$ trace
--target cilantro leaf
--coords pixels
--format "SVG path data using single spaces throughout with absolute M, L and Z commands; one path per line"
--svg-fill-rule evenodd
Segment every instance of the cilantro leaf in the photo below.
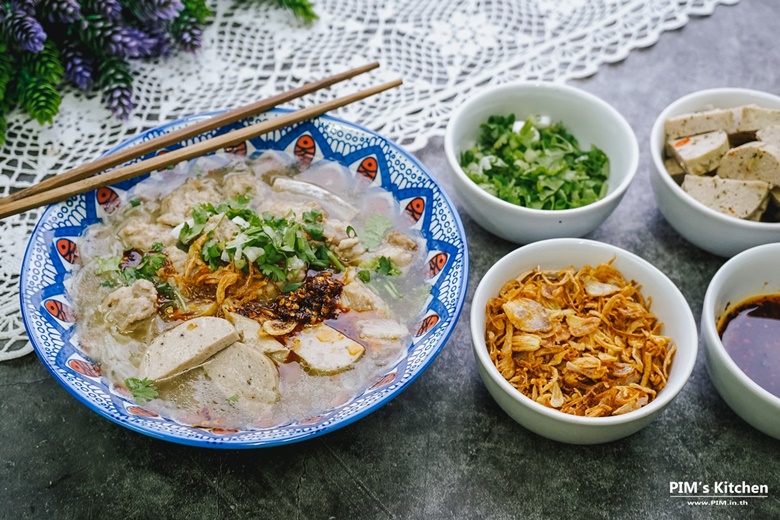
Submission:
M 375 249 L 380 246 L 387 232 L 391 230 L 393 226 L 392 221 L 383 215 L 375 214 L 368 218 L 365 224 L 365 227 L 360 239 L 363 244 L 369 251 Z
M 119 266 L 122 261 L 122 257 L 118 256 L 113 256 L 109 257 L 99 257 L 96 259 L 97 265 L 96 273 L 101 274 L 106 274 L 115 272 L 119 272 L 120 269 Z
M 401 270 L 389 258 L 384 256 L 380 256 L 372 259 L 373 260 L 361 262 L 360 266 L 366 269 L 372 270 L 379 274 L 386 276 L 396 276 L 402 274 Z M 360 271 L 357 276 L 361 276 Z M 370 280 L 370 273 L 369 278 Z
M 369 283 L 371 279 L 370 271 L 366 270 L 359 270 L 357 274 L 358 279 L 359 279 L 364 283 Z
M 393 263 L 388 257 L 382 256 L 378 259 L 378 264 L 375 270 L 380 274 L 388 276 L 396 276 L 401 274 L 400 269 L 396 266 Z
M 485 191 L 508 202 L 530 208 L 558 210 L 578 207 L 593 203 L 606 195 L 609 172 L 609 160 L 605 153 L 594 146 L 587 152 L 581 150 L 575 137 L 559 122 L 545 127 L 534 123 L 540 119 L 534 115 L 528 118 L 519 131 L 514 132 L 515 116 L 491 116 L 480 127 L 476 146 L 461 153 L 460 164 L 467 176 Z
M 153 384 L 153 382 L 147 378 L 140 380 L 136 378 L 126 378 L 125 383 L 126 387 L 130 390 L 137 403 L 143 405 L 155 398 L 159 395 L 157 390 Z

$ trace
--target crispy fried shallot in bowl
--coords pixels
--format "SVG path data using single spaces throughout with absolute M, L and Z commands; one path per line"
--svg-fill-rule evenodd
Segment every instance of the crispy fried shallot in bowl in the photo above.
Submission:
M 635 433 L 656 418 L 686 384 L 695 363 L 698 342 L 696 325 L 688 303 L 672 281 L 652 265 L 633 254 L 612 245 L 581 239 L 551 239 L 524 246 L 505 256 L 487 272 L 476 289 L 471 311 L 471 337 L 479 372 L 489 392 L 505 412 L 527 429 L 553 440 L 575 444 L 595 444 L 616 440 Z

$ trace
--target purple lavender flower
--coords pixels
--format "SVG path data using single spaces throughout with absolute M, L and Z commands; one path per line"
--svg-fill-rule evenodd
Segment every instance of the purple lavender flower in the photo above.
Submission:
M 92 73 L 93 69 L 92 60 L 85 56 L 85 53 L 74 42 L 65 42 L 61 51 L 60 58 L 64 66 L 64 70 L 66 78 L 82 90 L 87 90 L 93 83 Z
M 136 35 L 130 31 L 128 27 L 103 18 L 98 15 L 90 15 L 84 17 L 77 26 L 81 41 L 95 54 L 106 54 L 121 57 L 133 57 L 141 55 L 138 47 L 140 43 L 135 37 Z
M 132 100 L 132 76 L 129 71 L 128 63 L 124 59 L 116 57 L 108 57 L 99 64 L 98 73 L 100 85 L 103 90 L 103 94 L 102 98 L 103 102 L 114 114 L 118 118 L 123 119 L 127 119 L 134 108 L 134 104 Z
M 49 22 L 74 23 L 82 18 L 81 7 L 77 0 L 42 0 L 38 5 L 38 10 L 41 14 L 42 18 Z
M 22 11 L 33 16 L 35 7 L 37 0 L 13 0 L 9 3 L 12 10 L 17 11 Z
M 142 21 L 151 20 L 171 20 L 177 17 L 180 11 L 183 10 L 184 6 L 181 0 L 135 0 L 130 6 L 131 11 Z
M 8 35 L 9 39 L 22 49 L 26 51 L 36 53 L 41 51 L 44 47 L 47 36 L 39 22 L 32 16 L 24 3 L 12 2 L 10 12 L 4 7 L 0 13 L 3 32 Z
M 144 31 L 135 27 L 125 27 L 124 30 L 126 38 L 129 42 L 131 39 L 134 43 L 131 49 L 133 53 L 126 56 L 133 58 L 138 57 L 143 57 L 145 58 L 157 56 L 158 39 Z
M 122 7 L 119 0 L 80 0 L 86 11 L 101 15 L 104 18 L 115 21 L 121 18 Z
M 186 51 L 193 52 L 200 48 L 202 44 L 203 30 L 201 26 L 195 18 L 183 15 L 177 19 L 172 30 L 173 35 L 176 42 L 180 47 Z
M 103 90 L 102 101 L 106 106 L 118 119 L 127 120 L 130 114 L 133 110 L 135 106 L 132 100 L 132 88 L 128 85 L 114 85 Z

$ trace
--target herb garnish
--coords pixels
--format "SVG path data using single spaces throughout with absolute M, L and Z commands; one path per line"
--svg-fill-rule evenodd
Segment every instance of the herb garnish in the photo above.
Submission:
M 321 213 L 313 210 L 303 213 L 300 219 L 291 214 L 282 218 L 268 213 L 259 214 L 247 207 L 248 197 L 240 198 L 224 202 L 215 207 L 211 204 L 200 204 L 193 209 L 192 218 L 182 226 L 179 236 L 180 241 L 186 245 L 202 234 L 209 219 L 219 213 L 240 227 L 240 231 L 227 242 L 220 242 L 213 238 L 205 241 L 201 248 L 201 257 L 213 271 L 231 261 L 238 269 L 246 269 L 249 262 L 253 262 L 263 274 L 272 278 L 277 282 L 287 281 L 291 274 L 305 268 L 320 270 L 332 267 L 341 272 L 346 267 L 325 244 Z M 288 285 L 284 289 L 295 290 Z
M 539 117 L 530 117 L 518 132 L 512 131 L 516 116 L 512 115 L 506 117 L 493 115 L 481 126 L 476 146 L 461 153 L 460 163 L 468 177 L 486 191 L 508 202 L 530 208 L 556 210 L 580 207 L 594 202 L 606 196 L 609 171 L 609 160 L 603 151 L 592 145 L 588 152 L 580 151 L 576 138 L 567 131 L 561 123 L 545 126 L 534 123 Z
M 125 378 L 125 384 L 132 394 L 138 404 L 143 405 L 155 398 L 159 395 L 157 390 L 154 386 L 152 381 L 147 378 L 140 380 L 136 378 Z
M 379 214 L 374 214 L 366 220 L 364 231 L 361 235 L 360 240 L 362 243 L 369 251 L 378 248 L 381 244 L 386 234 L 392 229 L 393 225 L 391 220 L 384 216 Z

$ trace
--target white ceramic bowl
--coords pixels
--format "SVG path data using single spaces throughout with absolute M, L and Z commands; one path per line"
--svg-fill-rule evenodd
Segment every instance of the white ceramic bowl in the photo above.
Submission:
M 471 328 L 472 342 L 479 372 L 488 390 L 503 410 L 522 426 L 540 435 L 558 441 L 575 444 L 593 444 L 614 441 L 634 433 L 653 421 L 669 404 L 686 383 L 694 367 L 698 346 L 696 324 L 685 298 L 673 283 L 660 271 L 638 256 L 612 245 L 583 239 L 552 239 L 524 246 L 506 255 L 487 272 L 476 289 L 471 308 Z M 570 415 L 544 406 L 524 395 L 505 380 L 491 360 L 485 342 L 486 304 L 490 298 L 496 297 L 504 284 L 525 271 L 538 266 L 544 269 L 561 269 L 570 266 L 577 268 L 607 262 L 615 257 L 613 265 L 629 280 L 634 280 L 641 284 L 643 296 L 652 298 L 652 311 L 664 324 L 662 333 L 672 338 L 677 347 L 667 384 L 649 404 L 625 415 L 593 418 Z
M 452 173 L 453 185 L 461 202 L 475 221 L 490 232 L 513 242 L 526 243 L 549 238 L 583 236 L 598 227 L 618 205 L 636 172 L 638 163 L 638 146 L 634 132 L 624 118 L 606 102 L 591 94 L 573 87 L 545 82 L 519 82 L 483 89 L 460 106 L 449 121 L 445 136 L 445 151 Z M 563 210 L 542 210 L 526 208 L 502 200 L 486 192 L 466 176 L 459 164 L 460 153 L 474 146 L 480 126 L 492 115 L 505 115 L 514 114 L 519 121 L 536 114 L 550 117 L 553 122 L 562 122 L 568 131 L 576 137 L 582 150 L 588 150 L 593 144 L 604 151 L 610 160 L 610 171 L 607 196 L 595 203 L 578 208 Z
M 780 293 L 780 243 L 757 246 L 739 254 L 724 264 L 711 280 L 704 299 L 702 314 L 701 329 L 705 347 L 705 360 L 711 380 L 724 401 L 743 419 L 757 429 L 780 440 L 780 399 L 758 385 L 741 370 L 727 352 L 717 332 L 717 322 L 730 305 L 735 305 L 753 296 Z
M 730 257 L 746 249 L 762 244 L 780 241 L 780 223 L 755 222 L 730 217 L 707 207 L 686 194 L 667 172 L 663 164 L 663 150 L 665 137 L 664 123 L 669 117 L 714 108 L 727 108 L 754 103 L 767 108 L 780 109 L 780 97 L 758 91 L 735 88 L 722 88 L 699 91 L 688 95 L 673 102 L 659 115 L 652 129 L 650 139 L 650 151 L 653 163 L 651 170 L 651 183 L 660 211 L 672 227 L 687 240 L 698 247 L 719 256 Z

